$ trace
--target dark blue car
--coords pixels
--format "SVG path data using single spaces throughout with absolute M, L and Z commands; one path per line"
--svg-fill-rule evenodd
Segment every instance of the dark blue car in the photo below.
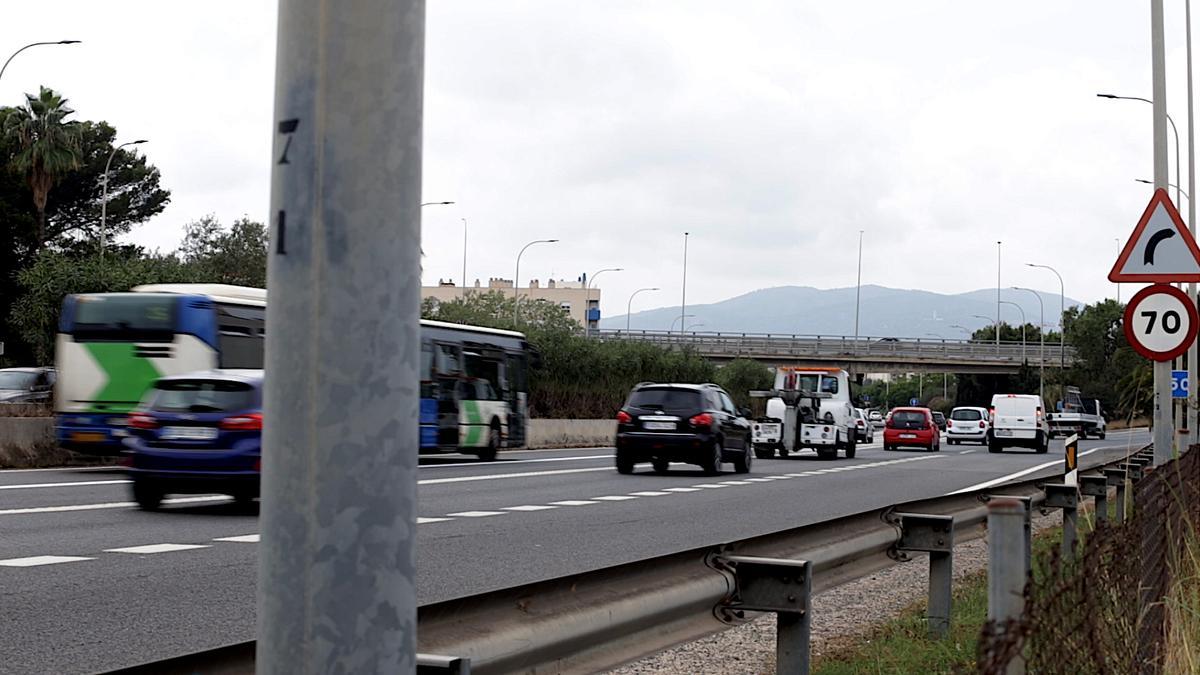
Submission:
M 133 498 L 145 510 L 158 509 L 167 493 L 229 494 L 240 503 L 247 503 L 259 496 L 261 466 L 262 408 L 262 370 L 215 370 L 158 379 L 145 402 L 129 416 L 125 464 L 132 480 Z

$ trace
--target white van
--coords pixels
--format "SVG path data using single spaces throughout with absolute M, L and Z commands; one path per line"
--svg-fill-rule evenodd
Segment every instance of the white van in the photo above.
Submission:
M 989 439 L 989 452 L 996 453 L 1000 452 L 1006 447 L 1021 447 L 1034 449 L 1039 453 L 1046 453 L 1049 448 L 1049 425 L 1045 418 L 1045 411 L 1040 395 L 998 394 L 993 396 L 990 410 L 991 424 L 991 433 Z

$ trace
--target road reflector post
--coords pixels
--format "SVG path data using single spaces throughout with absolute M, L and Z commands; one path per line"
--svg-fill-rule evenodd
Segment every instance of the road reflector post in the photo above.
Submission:
M 1042 487 L 1045 494 L 1044 509 L 1061 509 L 1063 513 L 1062 555 L 1065 560 L 1073 559 L 1076 540 L 1078 499 L 1079 495 L 1077 486 L 1066 484 L 1047 484 Z
M 1105 475 L 1082 475 L 1080 479 L 1079 489 L 1082 495 L 1094 497 L 1096 521 L 1104 521 L 1108 519 L 1107 496 L 1109 484 Z
M 808 675 L 810 667 L 812 565 L 807 561 L 733 555 L 721 555 L 715 561 L 715 565 L 733 572 L 735 589 L 731 597 L 720 609 L 727 611 L 774 612 L 777 617 L 776 673 L 792 675 Z
M 943 638 L 948 634 L 951 623 L 954 528 L 953 516 L 895 513 L 888 520 L 899 527 L 901 535 L 893 550 L 901 555 L 893 555 L 902 560 L 907 560 L 906 552 L 927 552 L 929 556 L 929 584 L 927 614 L 928 628 L 930 635 L 936 638 Z
M 348 4 L 321 0 L 279 2 L 272 162 L 271 213 L 264 403 L 265 411 L 258 601 L 257 672 L 262 675 L 320 673 L 413 673 L 416 668 L 417 595 L 415 559 L 420 345 L 420 225 L 425 1 L 421 0 L 365 0 Z
M 1073 434 L 1065 440 L 1065 460 L 1064 483 L 1070 485 L 1078 485 L 1078 448 L 1079 438 L 1078 434 Z
M 1104 470 L 1105 477 L 1109 485 L 1116 487 L 1115 502 L 1115 522 L 1119 524 L 1124 522 L 1125 518 L 1125 505 L 1126 489 L 1128 478 L 1127 471 L 1123 468 L 1109 468 Z
M 1029 551 L 1025 540 L 1024 529 L 1029 515 L 1025 505 L 1015 499 L 1004 497 L 996 497 L 989 500 L 987 522 L 988 564 L 988 609 L 987 617 L 998 637 L 1017 629 L 1025 608 L 1025 587 L 1029 577 L 1028 566 Z M 1022 675 L 1026 672 L 1023 655 L 1019 654 L 1008 663 L 1005 672 L 1009 675 Z

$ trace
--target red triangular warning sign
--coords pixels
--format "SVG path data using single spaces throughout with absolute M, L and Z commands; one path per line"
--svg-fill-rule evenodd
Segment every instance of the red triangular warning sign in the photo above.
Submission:
M 1146 209 L 1108 276 L 1109 280 L 1115 282 L 1148 282 L 1157 283 L 1200 282 L 1200 249 L 1165 190 L 1159 187 L 1154 193 Z

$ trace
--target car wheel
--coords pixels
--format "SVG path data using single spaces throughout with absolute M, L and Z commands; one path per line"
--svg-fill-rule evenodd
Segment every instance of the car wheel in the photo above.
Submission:
M 935 441 L 931 444 L 931 448 L 930 448 L 932 452 L 940 452 L 940 441 Z
M 1106 437 L 1106 433 L 1105 431 L 1101 431 L 1096 437 L 1100 440 L 1104 440 Z
M 664 459 L 654 458 L 652 461 L 652 465 L 655 473 L 662 475 L 668 473 L 670 461 Z
M 618 474 L 633 474 L 635 463 L 629 452 L 618 449 L 616 453 L 616 466 Z
M 488 445 L 484 448 L 479 449 L 477 456 L 480 461 L 487 462 L 495 461 L 497 457 L 501 441 L 501 432 L 498 424 L 493 424 L 489 432 L 488 441 Z
M 856 448 L 857 442 L 852 438 L 845 448 L 845 456 L 847 459 L 851 459 L 855 458 L 856 452 Z
M 1039 431 L 1036 452 L 1039 454 L 1044 454 L 1048 452 L 1049 448 L 1049 439 L 1041 435 Z
M 988 442 L 988 449 L 989 453 L 1000 453 L 1002 450 L 1002 446 L 994 442 Z
M 754 444 L 753 447 L 753 454 L 759 459 L 771 459 L 775 453 L 774 448 L 768 445 Z
M 705 475 L 714 476 L 721 474 L 723 449 L 720 441 L 714 441 L 710 453 L 700 465 Z
M 133 497 L 141 509 L 148 511 L 154 511 L 159 509 L 165 495 L 164 490 L 158 485 L 147 480 L 134 480 L 132 487 Z
M 890 444 L 884 443 L 883 448 L 884 451 L 888 452 L 893 451 L 894 447 Z
M 837 458 L 837 447 L 833 448 L 818 448 L 817 450 L 818 458 L 822 460 L 832 460 Z
M 733 463 L 736 473 L 744 474 L 750 472 L 755 454 L 751 450 L 748 445 L 739 457 L 735 459 Z
M 779 458 L 783 459 L 788 457 L 789 452 L 787 448 L 781 444 L 775 449 L 778 454 Z

